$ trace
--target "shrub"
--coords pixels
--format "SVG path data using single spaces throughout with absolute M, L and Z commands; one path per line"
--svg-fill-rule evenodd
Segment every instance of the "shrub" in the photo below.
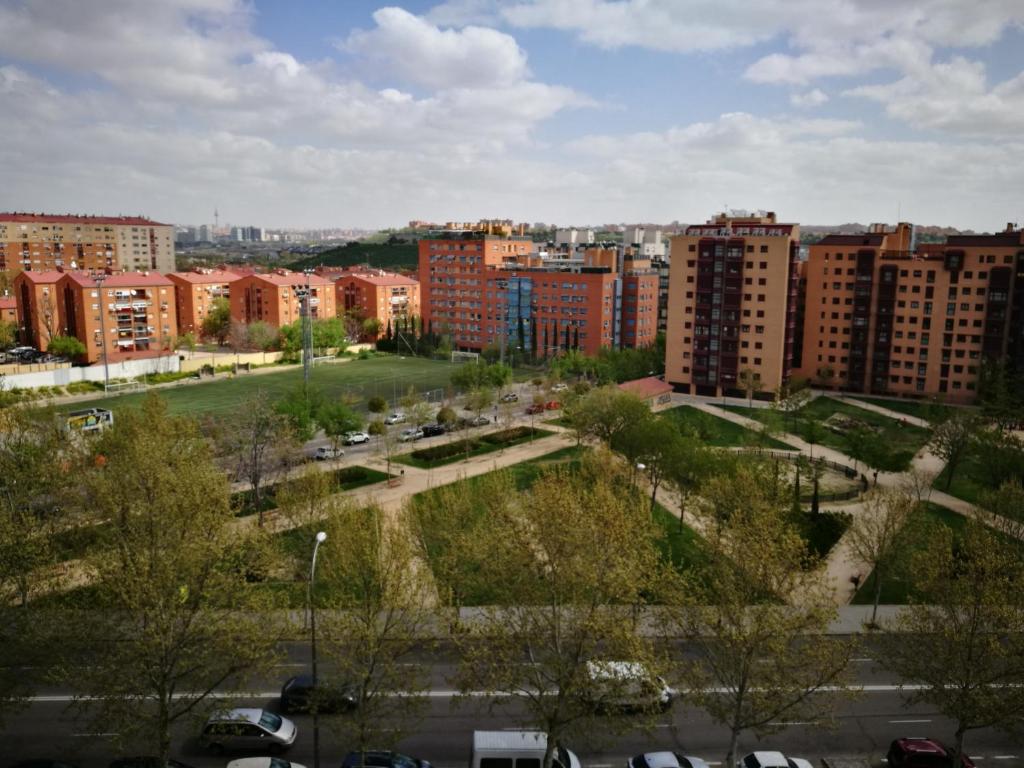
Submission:
M 426 461 L 434 461 L 449 458 L 472 451 L 480 447 L 481 443 L 478 439 L 464 439 L 458 441 L 413 451 L 410 455 L 414 458 Z
M 480 438 L 484 442 L 492 444 L 510 443 L 530 436 L 536 431 L 527 426 L 517 426 L 485 435 Z

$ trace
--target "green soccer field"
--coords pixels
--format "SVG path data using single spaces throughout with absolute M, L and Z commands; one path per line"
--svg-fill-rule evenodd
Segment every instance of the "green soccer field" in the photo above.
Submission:
M 367 398 L 379 395 L 390 401 L 405 394 L 411 385 L 422 393 L 431 393 L 433 400 L 437 400 L 448 385 L 451 373 L 460 364 L 419 358 L 404 358 L 387 356 L 316 365 L 311 372 L 311 384 L 322 391 L 328 399 L 336 399 L 349 392 L 364 403 Z M 302 383 L 303 375 L 301 367 L 271 372 L 256 372 L 199 383 L 156 389 L 166 401 L 170 412 L 197 414 L 226 412 L 243 407 L 261 390 L 275 400 Z M 114 411 L 139 405 L 145 393 L 133 393 L 66 406 L 65 410 L 86 407 L 108 408 Z

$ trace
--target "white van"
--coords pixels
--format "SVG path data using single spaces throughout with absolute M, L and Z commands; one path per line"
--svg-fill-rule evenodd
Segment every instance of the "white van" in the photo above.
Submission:
M 590 688 L 588 699 L 598 710 L 606 712 L 647 712 L 667 710 L 678 695 L 662 677 L 653 674 L 644 663 L 621 661 L 588 661 L 587 666 Z
M 547 736 L 545 732 L 525 731 L 473 731 L 473 750 L 470 768 L 542 768 L 543 760 L 547 745 Z M 552 768 L 581 768 L 580 761 L 574 753 L 559 745 L 554 752 Z

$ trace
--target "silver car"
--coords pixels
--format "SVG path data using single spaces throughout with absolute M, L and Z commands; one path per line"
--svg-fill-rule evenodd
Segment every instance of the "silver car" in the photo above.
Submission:
M 226 751 L 242 751 L 257 750 L 274 753 L 279 752 L 291 746 L 296 739 L 297 729 L 294 723 L 287 719 L 267 710 L 252 708 L 239 708 L 214 713 L 208 720 L 200 737 L 200 743 L 215 754 L 222 754 Z

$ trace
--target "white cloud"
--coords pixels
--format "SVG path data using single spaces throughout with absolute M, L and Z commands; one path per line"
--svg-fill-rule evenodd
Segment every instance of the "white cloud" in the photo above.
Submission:
M 494 26 L 500 22 L 500 8 L 498 0 L 448 0 L 432 8 L 425 14 L 425 18 L 440 26 L 452 26 L 479 25 Z
M 378 10 L 372 15 L 378 27 L 369 31 L 356 31 L 345 41 L 343 48 L 373 63 L 376 67 L 405 81 L 433 89 L 462 88 L 485 88 L 519 83 L 528 77 L 527 56 L 512 36 L 488 28 L 471 26 L 459 30 L 449 29 L 443 30 L 431 23 L 402 9 L 390 7 Z
M 809 91 L 800 93 L 793 93 L 790 97 L 790 102 L 794 107 L 801 108 L 811 108 L 821 106 L 829 101 L 828 95 L 819 89 L 816 88 Z
M 857 96 L 882 103 L 890 116 L 915 126 L 946 131 L 969 136 L 1002 136 L 1018 139 L 1024 132 L 1024 72 L 989 89 L 984 64 L 958 57 L 918 71 L 890 84 L 861 86 L 846 91 L 845 95 Z
M 725 201 L 774 210 L 785 220 L 822 223 L 856 220 L 883 221 L 894 218 L 897 201 L 920 223 L 994 228 L 1017 215 L 1018 200 L 992 194 L 992 190 L 1018 186 L 1024 170 L 1024 140 L 998 145 L 987 142 L 948 144 L 931 141 L 870 141 L 852 134 L 851 126 L 830 126 L 819 121 L 771 120 L 738 113 L 726 115 L 715 121 L 626 136 L 593 135 L 574 142 L 575 167 L 603 167 L 617 184 L 601 189 L 612 200 L 595 204 L 599 210 L 620 210 L 617 220 L 702 220 Z M 583 220 L 604 220 L 599 214 Z M 951 194 L 950 179 L 955 179 L 955 191 Z

